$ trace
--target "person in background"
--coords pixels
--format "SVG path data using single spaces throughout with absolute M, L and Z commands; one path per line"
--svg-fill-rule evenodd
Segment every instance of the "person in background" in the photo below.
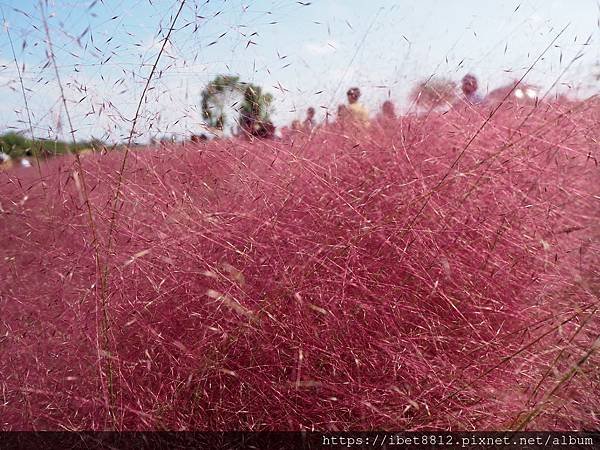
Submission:
M 380 110 L 375 119 L 376 123 L 380 126 L 385 127 L 383 128 L 393 127 L 394 123 L 397 119 L 394 102 L 388 100 L 383 103 Z
M 362 125 L 369 125 L 369 117 L 368 112 L 364 106 L 358 101 L 361 95 L 360 89 L 357 87 L 351 87 L 347 92 L 348 105 L 347 108 L 351 118 L 356 123 Z
M 463 77 L 461 87 L 463 95 L 463 100 L 469 104 L 474 105 L 478 105 L 483 103 L 483 98 L 477 93 L 478 87 L 478 80 L 474 75 L 469 73 Z
M 303 123 L 303 127 L 306 132 L 310 132 L 314 129 L 315 125 L 315 121 L 314 118 L 315 114 L 315 110 L 313 107 L 309 107 L 307 110 L 306 114 L 306 118 Z
M 346 122 L 348 119 L 350 115 L 349 109 L 346 105 L 340 104 L 337 109 L 337 122 L 342 123 Z
M 387 120 L 392 120 L 396 119 L 396 117 L 395 106 L 393 102 L 389 100 L 386 100 L 382 105 L 381 114 L 380 118 Z
M 297 120 L 293 120 L 291 124 L 291 129 L 293 132 L 297 132 L 302 130 L 302 125 L 300 121 L 296 119 Z
M 0 152 L 0 171 L 3 170 L 11 168 L 13 163 L 12 162 L 11 157 L 7 154 L 3 152 Z

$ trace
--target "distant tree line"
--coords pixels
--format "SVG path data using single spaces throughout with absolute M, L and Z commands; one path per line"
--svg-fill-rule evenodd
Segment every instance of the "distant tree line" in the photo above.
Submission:
M 40 157 L 45 157 L 77 152 L 87 149 L 98 149 L 105 145 L 102 141 L 95 139 L 84 141 L 79 141 L 74 144 L 56 140 L 33 140 L 19 133 L 13 132 L 8 132 L 0 136 L 0 152 L 7 154 L 12 158 L 20 158 L 37 155 Z

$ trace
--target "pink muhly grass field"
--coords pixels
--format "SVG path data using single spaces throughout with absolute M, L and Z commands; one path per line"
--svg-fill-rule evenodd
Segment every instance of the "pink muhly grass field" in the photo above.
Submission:
M 455 110 L 448 113 L 401 117 L 397 121 L 375 122 L 365 131 L 336 125 L 323 128 L 310 137 L 299 133 L 284 141 L 225 140 L 130 151 L 125 172 L 112 247 L 107 246 L 112 203 L 123 152 L 81 157 L 98 239 L 101 269 L 94 264 L 95 246 L 73 157 L 42 163 L 42 180 L 36 169 L 0 172 L 0 355 L 0 428 L 6 430 L 139 430 L 162 429 L 190 430 L 539 429 L 588 429 L 600 427 L 600 382 L 598 349 L 598 302 L 599 110 L 596 102 L 502 106 L 465 150 L 490 111 Z M 102 272 L 108 275 L 106 290 L 100 288 Z

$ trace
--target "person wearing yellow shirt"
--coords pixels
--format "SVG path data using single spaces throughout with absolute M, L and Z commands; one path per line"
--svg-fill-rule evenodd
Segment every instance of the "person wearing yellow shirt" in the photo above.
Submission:
M 358 101 L 361 95 L 360 89 L 357 87 L 352 87 L 347 91 L 348 105 L 347 109 L 350 114 L 350 116 L 355 123 L 365 126 L 369 126 L 369 115 L 367 109 Z

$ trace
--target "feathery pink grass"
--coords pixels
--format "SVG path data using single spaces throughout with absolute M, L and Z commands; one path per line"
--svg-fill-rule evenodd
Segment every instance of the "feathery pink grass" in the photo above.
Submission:
M 237 430 L 480 429 L 524 428 L 578 429 L 599 427 L 600 387 L 595 350 L 598 297 L 598 104 L 591 101 L 523 106 L 507 103 L 490 121 L 457 162 L 458 155 L 486 117 L 486 111 L 460 110 L 374 123 L 365 131 L 334 125 L 309 136 L 298 133 L 285 141 L 223 140 L 134 151 L 123 175 L 122 200 L 114 234 L 113 254 L 103 256 L 108 268 L 109 349 L 99 345 L 94 248 L 71 157 L 49 161 L 42 168 L 46 191 L 41 186 L 38 173 L 22 170 L 0 173 L 1 235 L 0 335 L 1 429 Z M 82 158 L 101 249 L 106 250 L 111 201 L 122 155 L 115 153 Z M 112 360 L 114 398 L 110 399 L 116 420 L 110 418 L 98 375 L 99 358 Z

